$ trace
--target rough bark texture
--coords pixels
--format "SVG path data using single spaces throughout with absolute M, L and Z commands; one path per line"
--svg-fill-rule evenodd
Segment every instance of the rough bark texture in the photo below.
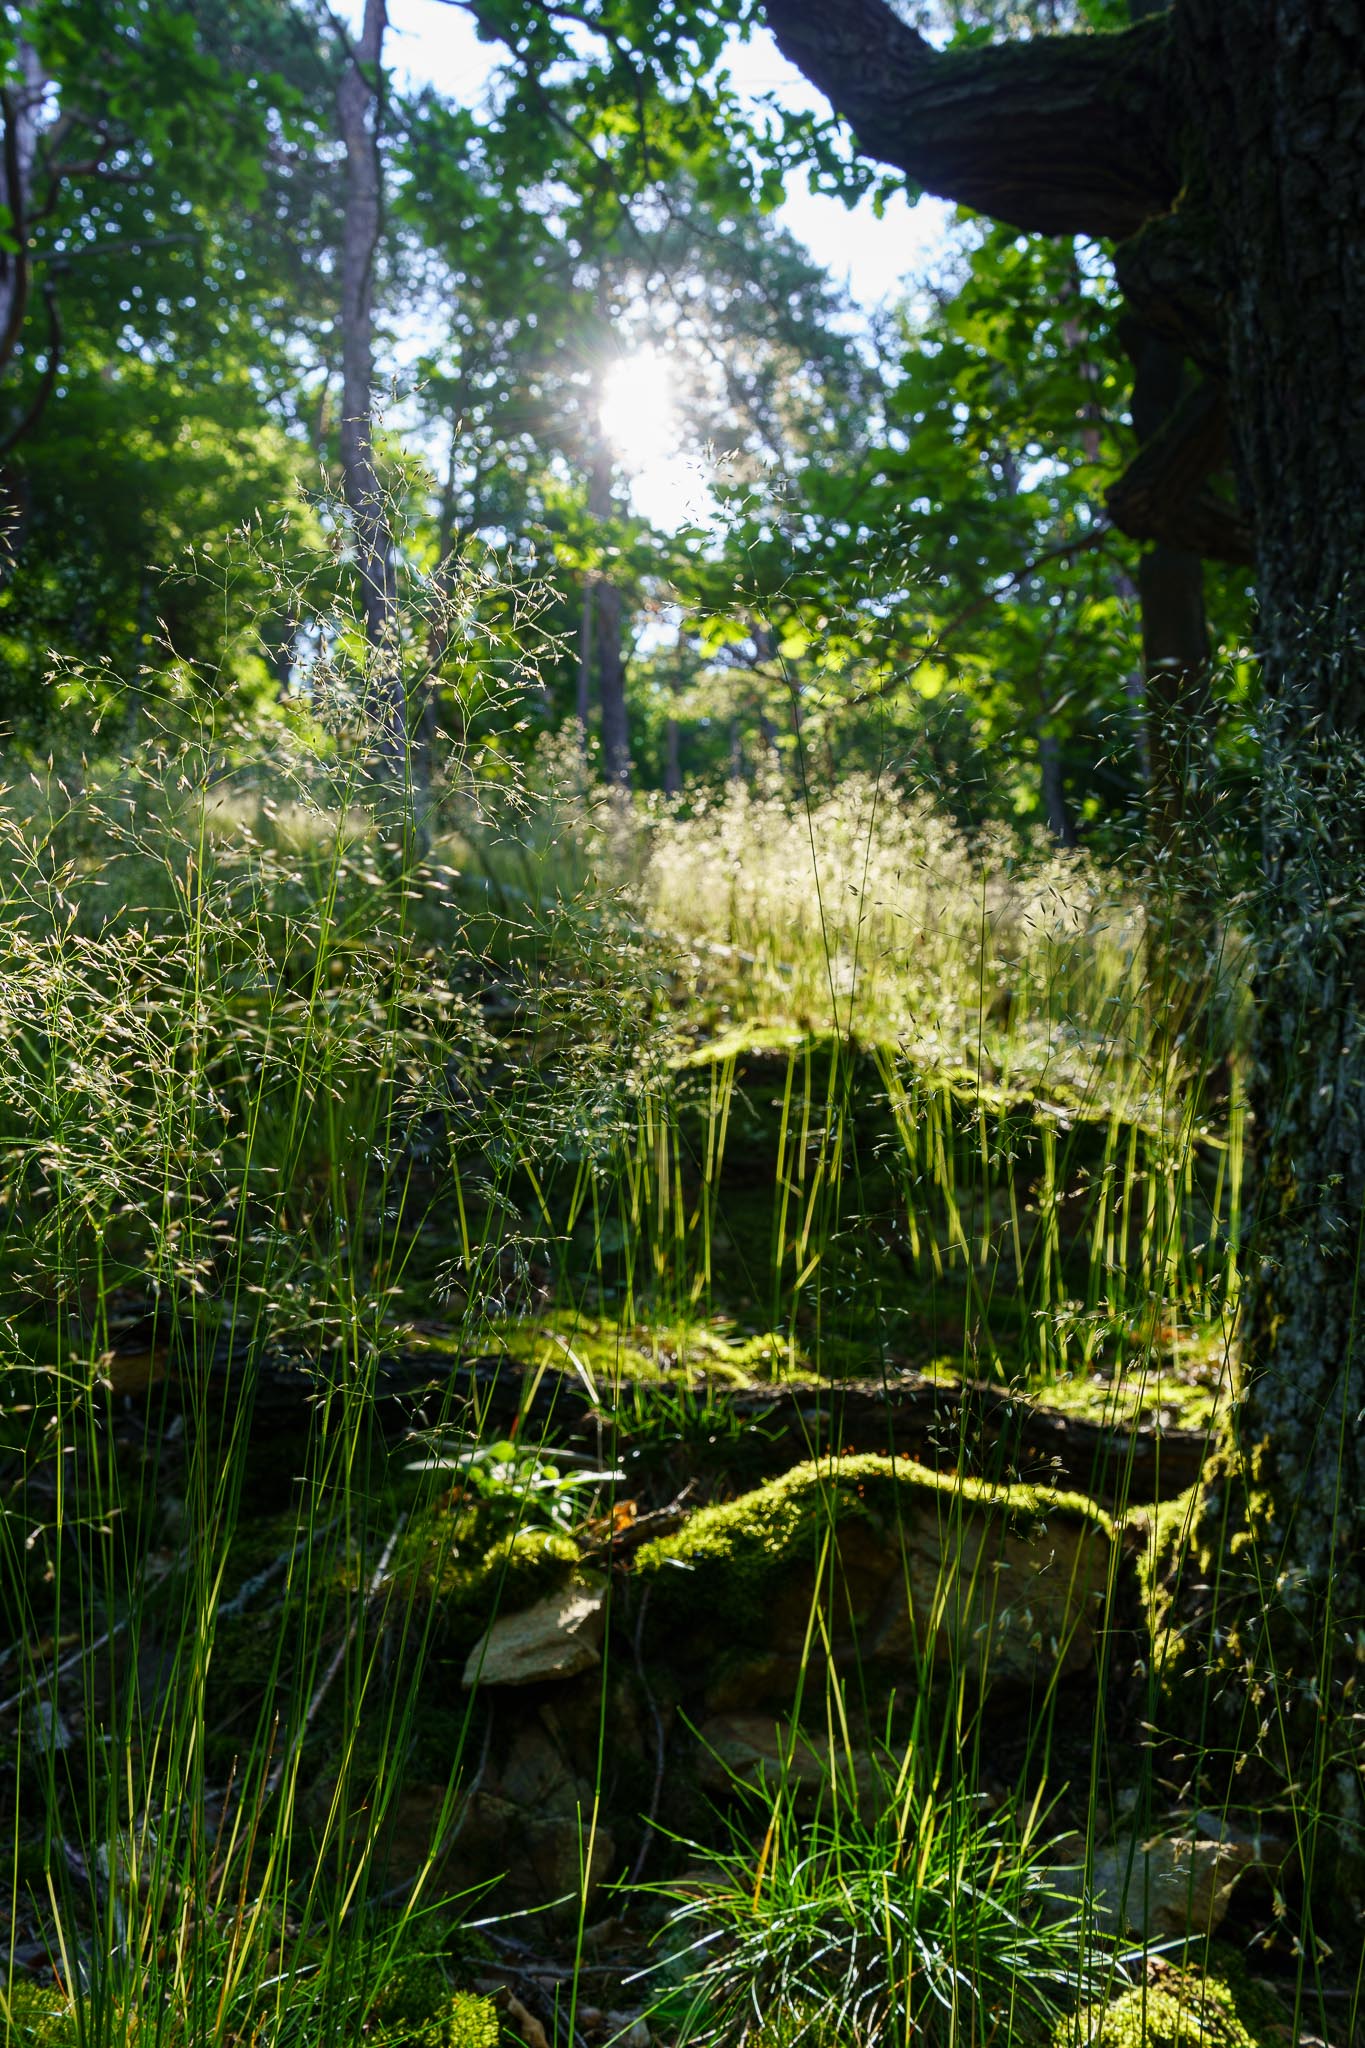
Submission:
M 1173 202 L 1180 183 L 1168 87 L 1167 24 L 1158 18 L 1116 36 L 1063 36 L 1004 46 L 944 53 L 936 50 L 879 0 L 767 0 L 766 15 L 780 47 L 848 119 L 864 152 L 899 167 L 924 188 L 1024 229 L 1123 238 Z
M 391 534 L 373 454 L 373 273 L 382 227 L 382 191 L 378 128 L 383 41 L 387 25 L 386 0 L 366 0 L 360 38 L 348 47 L 337 92 L 338 126 L 347 153 L 341 275 L 342 399 L 341 444 L 344 493 L 352 524 L 367 644 L 367 695 L 382 757 L 401 773 L 406 753 L 404 697 L 397 636 L 396 589 Z
M 1320 1628 L 1365 1619 L 1365 1360 L 1362 1356 L 1361 1235 L 1365 1219 L 1365 447 L 1365 245 L 1359 232 L 1365 198 L 1365 0 L 1263 0 L 1254 9 L 1217 0 L 1181 0 L 1174 21 L 1187 106 L 1204 110 L 1198 166 L 1220 225 L 1217 286 L 1223 304 L 1238 465 L 1254 528 L 1266 705 L 1262 735 L 1262 820 L 1265 885 L 1254 1101 L 1259 1187 L 1256 1245 L 1260 1276 L 1252 1298 L 1239 1440 L 1263 1489 L 1267 1525 L 1288 1575 L 1282 1589 Z
M 27 305 L 30 271 L 28 248 L 29 220 L 46 77 L 33 46 L 21 35 L 17 41 L 16 66 L 20 80 L 0 97 L 0 113 L 3 117 L 3 147 L 0 151 L 0 200 L 7 218 L 4 224 L 14 249 L 0 248 L 0 370 L 9 362 L 18 341 Z
M 768 16 L 784 48 L 853 123 L 862 146 L 937 191 L 1022 226 L 1131 236 L 1119 264 L 1142 321 L 1226 379 L 1229 430 L 1258 586 L 1266 703 L 1262 740 L 1264 887 L 1254 1108 L 1259 1182 L 1238 1443 L 1261 1547 L 1262 1596 L 1307 1623 L 1307 1643 L 1339 1647 L 1365 1618 L 1365 1372 L 1360 1333 L 1365 1183 L 1365 791 L 1365 331 L 1365 0 L 1177 0 L 1170 19 L 1143 22 L 1124 35 L 1053 39 L 940 58 L 877 0 L 829 8 L 811 0 L 768 0 Z M 1175 498 L 1187 511 L 1201 475 L 1198 460 L 1187 464 Z M 1216 390 L 1203 398 L 1205 429 L 1216 424 Z M 1146 530 L 1180 545 L 1163 520 Z

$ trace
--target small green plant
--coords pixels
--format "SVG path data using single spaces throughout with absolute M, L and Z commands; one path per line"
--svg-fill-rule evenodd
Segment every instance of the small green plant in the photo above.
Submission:
M 485 1537 L 497 1537 L 539 1524 L 564 1532 L 582 1521 L 599 1489 L 626 1476 L 619 1471 L 594 1469 L 594 1462 L 562 1448 L 548 1455 L 536 1446 L 503 1439 L 491 1443 L 436 1444 L 428 1457 L 414 1462 L 413 1469 L 447 1472 L 470 1499 L 484 1509 L 480 1527 Z
M 740 1804 L 719 1850 L 690 1845 L 694 1866 L 686 1883 L 662 1888 L 671 1901 L 665 1935 L 684 1971 L 683 1990 L 665 1994 L 682 2043 L 763 2044 L 763 2048 L 891 2048 L 894 2043 L 964 2045 L 1046 2039 L 1064 2014 L 1097 1995 L 1114 1968 L 1112 1950 L 1045 1860 L 1046 1845 L 1030 1827 L 984 1813 L 969 1792 L 922 1789 L 915 1783 L 912 1752 L 899 1773 L 875 1756 L 856 1772 L 831 1768 L 812 1811 L 794 1776 L 784 1775 L 763 1803 L 737 1782 Z

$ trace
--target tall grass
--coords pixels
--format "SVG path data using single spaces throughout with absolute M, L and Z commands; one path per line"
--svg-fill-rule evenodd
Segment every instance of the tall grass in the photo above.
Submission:
M 718 1356 L 733 1376 L 874 1375 L 914 1362 L 1049 1392 L 1087 1382 L 1121 1424 L 1173 1368 L 1220 1383 L 1231 1361 L 1242 1222 L 1238 963 L 1229 961 L 1212 1028 L 1182 1046 L 1146 995 L 1150 932 L 1136 896 L 1090 858 L 958 833 L 920 798 L 866 781 L 802 804 L 738 791 L 689 813 L 597 804 L 560 759 L 522 781 L 461 739 L 437 779 L 378 791 L 346 621 L 317 624 L 313 714 L 237 728 L 204 684 L 101 763 L 42 768 L 0 800 L 0 1270 L 4 1281 L 0 1651 L 5 2001 L 38 1963 L 82 2043 L 319 2043 L 375 2030 L 398 1966 L 431 1948 L 451 1967 L 472 1902 L 452 1896 L 448 1868 L 491 1740 L 477 1692 L 429 1716 L 439 1622 L 431 1586 L 460 1577 L 484 1620 L 524 1589 L 525 1533 L 598 1556 L 615 1528 L 615 1478 L 566 1479 L 526 1418 L 547 1374 L 575 1378 L 603 1430 L 730 1445 Z M 987 1819 L 982 1724 L 925 1688 L 904 1766 L 870 1813 L 839 1798 L 839 1759 L 813 1822 L 789 1790 L 711 1841 L 722 1887 L 686 1914 L 705 1926 L 707 1959 L 676 2018 L 736 2040 L 769 1998 L 779 2039 L 1021 2038 L 1091 1986 L 1086 1912 L 1052 1939 L 1035 1924 L 1050 1887 L 1033 1816 L 1069 1785 L 1089 1867 L 1119 1791 L 1150 1819 L 1168 1798 L 1148 1761 L 1109 1748 L 1102 1681 L 1063 1739 L 1050 1695 Z M 438 1361 L 495 1348 L 521 1325 L 535 1334 L 512 1437 Z M 392 1385 L 427 1321 L 446 1346 L 410 1413 L 434 1456 L 393 1453 Z M 834 1674 L 829 1632 L 813 1609 L 795 1694 Z M 395 1860 L 416 1754 L 427 1799 L 421 1852 Z M 583 1874 L 564 2038 L 571 2039 L 590 1883 Z M 26 2038 L 0 2002 L 0 2037 Z
M 562 905 L 522 900 L 514 919 L 483 882 L 420 848 L 413 795 L 378 788 L 345 620 L 317 622 L 312 716 L 236 726 L 204 677 L 189 705 L 128 712 L 118 754 L 35 771 L 0 797 L 0 1268 L 4 1272 L 0 1719 L 13 1772 L 5 1780 L 4 1987 L 21 1955 L 70 1999 L 81 2042 L 316 2040 L 350 2035 L 434 1902 L 436 1854 L 458 1820 L 468 1713 L 452 1715 L 426 1860 L 390 1885 L 385 1866 L 434 1625 L 419 1576 L 392 1569 L 405 1530 L 429 1523 L 441 1477 L 396 1467 L 378 1417 L 386 1365 L 404 1346 L 410 1304 L 423 1300 L 474 1353 L 493 1312 L 525 1303 L 540 1225 L 512 1191 L 600 1116 L 613 1080 L 611 1028 L 583 1034 L 581 991 L 602 976 L 590 927 L 556 945 Z M 469 832 L 493 839 L 517 803 L 506 782 L 482 805 L 458 751 L 444 766 Z M 535 1059 L 488 1025 L 489 993 L 516 983 Z M 468 1418 L 438 1378 L 421 1419 L 436 1427 Z M 252 1684 L 232 1681 L 244 1634 Z M 281 1448 L 272 1400 L 290 1407 Z

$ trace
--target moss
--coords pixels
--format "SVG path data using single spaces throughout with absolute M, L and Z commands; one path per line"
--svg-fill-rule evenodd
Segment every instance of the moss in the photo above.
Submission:
M 7 2048 L 46 2048 L 64 2048 L 67 2043 L 75 2044 L 77 2039 L 76 2017 L 71 2002 L 55 1988 L 37 1985 L 28 1980 L 16 1978 L 7 1986 L 0 1981 L 0 2042 Z
M 483 1627 L 494 1610 L 513 1611 L 544 1597 L 565 1583 L 579 1562 L 579 1549 L 568 1536 L 538 1528 L 522 1529 L 491 1544 L 479 1557 L 453 1561 L 442 1573 L 435 1589 L 449 1610 L 476 1618 Z
M 496 2048 L 499 2032 L 498 2015 L 490 2000 L 472 1993 L 452 1990 L 438 1963 L 425 1960 L 402 1967 L 389 1978 L 372 2007 L 367 2039 L 383 2048 Z
M 930 1498 L 950 1514 L 958 1504 L 995 1510 L 1025 1534 L 1057 1516 L 1113 1534 L 1110 1519 L 1084 1496 L 1050 1493 L 1028 1485 L 994 1486 L 982 1481 L 939 1474 L 907 1460 L 871 1454 L 842 1459 L 837 1465 L 810 1462 L 733 1501 L 700 1510 L 680 1532 L 641 1548 L 636 1571 L 656 1588 L 654 1597 L 672 1608 L 724 1612 L 729 1629 L 761 1629 L 776 1583 L 792 1564 L 814 1565 L 829 1528 L 860 1523 L 880 1532 L 890 1529 Z
M 786 1340 L 774 1332 L 747 1333 L 723 1323 L 667 1317 L 647 1325 L 620 1323 L 606 1316 L 596 1317 L 573 1311 L 550 1312 L 533 1320 L 507 1319 L 496 1326 L 496 1338 L 513 1360 L 582 1382 L 579 1368 L 567 1354 L 570 1348 L 605 1400 L 610 1401 L 622 1386 L 662 1382 L 672 1388 L 693 1390 L 709 1384 L 743 1387 L 779 1376 L 787 1356 Z
M 1189 1555 L 1201 1571 L 1207 1567 L 1199 1558 L 1199 1527 L 1205 1487 L 1202 1481 L 1174 1498 L 1133 1516 L 1130 1525 L 1142 1538 L 1136 1561 L 1138 1582 L 1152 1644 L 1159 1645 L 1169 1620 L 1174 1590 L 1182 1562 Z
M 1207 1970 L 1167 1968 L 1154 1980 L 1125 1992 L 1105 2007 L 1092 2007 L 1065 2022 L 1055 2036 L 1056 2048 L 1068 2048 L 1079 2039 L 1093 2048 L 1206 2048 L 1281 2048 L 1288 2032 L 1288 2018 L 1271 1995 L 1252 1982 L 1235 1958 L 1217 1961 Z
M 1227 1382 L 1216 1371 L 1194 1375 L 1148 1360 L 1145 1355 L 1111 1375 L 1107 1373 L 1081 1374 L 1037 1384 L 1029 1390 L 1032 1398 L 1042 1405 L 1115 1430 L 1139 1425 L 1208 1430 L 1220 1416 Z

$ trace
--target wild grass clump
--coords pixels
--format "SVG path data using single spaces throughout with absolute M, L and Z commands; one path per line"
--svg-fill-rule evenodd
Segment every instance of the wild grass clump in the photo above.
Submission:
M 1115 1975 L 1113 1949 L 1047 1861 L 1047 1844 L 1027 1827 L 985 1812 L 971 1794 L 925 1787 L 909 1754 L 901 1768 L 875 1757 L 871 1783 L 856 1789 L 832 1766 L 813 1810 L 793 1780 L 781 1779 L 765 1806 L 742 1805 L 721 1848 L 694 1845 L 689 1879 L 674 1895 L 664 1937 L 682 1988 L 670 1995 L 680 2042 L 770 2048 L 984 2048 L 988 2042 L 1044 2043 L 1062 2016 L 1099 1992 Z

